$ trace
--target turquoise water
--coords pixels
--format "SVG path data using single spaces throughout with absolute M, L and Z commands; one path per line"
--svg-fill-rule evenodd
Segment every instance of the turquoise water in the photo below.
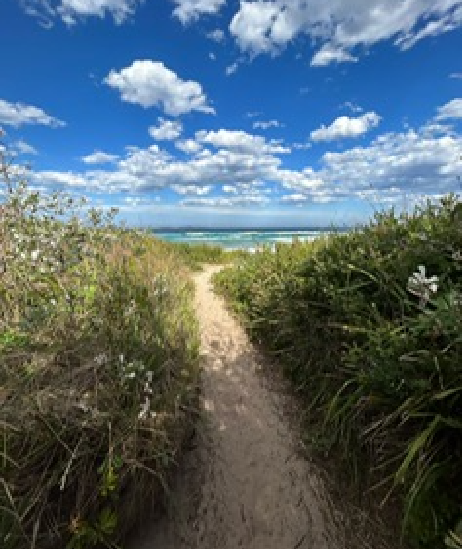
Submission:
M 207 244 L 221 246 L 227 250 L 236 249 L 254 250 L 258 247 L 264 245 L 272 245 L 277 242 L 291 243 L 294 238 L 304 241 L 310 241 L 330 231 L 325 230 L 199 230 L 180 231 L 175 231 L 153 231 L 157 237 L 173 242 L 185 242 L 193 244 Z

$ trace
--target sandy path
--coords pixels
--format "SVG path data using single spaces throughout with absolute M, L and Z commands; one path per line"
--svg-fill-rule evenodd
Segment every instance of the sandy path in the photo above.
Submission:
M 342 549 L 345 545 L 339 541 L 322 483 L 313 466 L 296 452 L 296 440 L 281 412 L 286 405 L 284 396 L 271 390 L 259 371 L 261 360 L 241 328 L 225 309 L 223 301 L 212 293 L 209 276 L 217 269 L 211 267 L 196 276 L 196 307 L 201 329 L 201 351 L 204 360 L 202 405 L 205 418 L 195 449 L 187 453 L 177 484 L 174 488 L 170 512 L 159 522 L 151 526 L 132 547 L 138 549 L 325 549 Z

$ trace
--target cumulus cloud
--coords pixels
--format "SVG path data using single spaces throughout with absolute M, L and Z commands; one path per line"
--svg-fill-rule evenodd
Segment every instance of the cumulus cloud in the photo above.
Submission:
M 172 13 L 180 20 L 182 24 L 186 24 L 198 19 L 201 15 L 213 15 L 218 13 L 221 8 L 226 2 L 226 0 L 174 0 L 176 7 Z
M 93 153 L 82 157 L 82 161 L 87 164 L 102 164 L 115 162 L 119 158 L 118 155 L 111 154 L 100 151 L 94 151 Z
M 439 107 L 438 108 L 437 120 L 455 119 L 462 118 L 462 98 L 457 98 L 450 101 L 444 105 Z
M 214 109 L 208 105 L 206 96 L 200 84 L 194 81 L 187 81 L 180 78 L 162 63 L 149 60 L 135 60 L 132 65 L 119 71 L 111 70 L 109 74 L 104 80 L 106 84 L 120 92 L 122 100 L 128 102 L 140 105 L 145 108 L 154 107 L 161 108 L 167 115 L 176 116 L 193 111 L 198 111 L 214 115 Z
M 178 138 L 181 134 L 183 130 L 182 124 L 178 121 L 166 120 L 160 116 L 158 119 L 158 125 L 149 127 L 149 133 L 153 139 L 158 140 L 174 140 Z
M 334 62 L 355 61 L 352 51 L 359 46 L 367 47 L 383 40 L 393 40 L 395 45 L 401 49 L 411 48 L 418 40 L 450 31 L 462 24 L 462 6 L 460 0 L 409 0 L 405 2 L 401 0 L 389 0 L 386 4 L 381 0 L 338 0 L 331 2 L 320 0 L 265 0 L 251 1 L 243 0 L 240 4 L 240 8 L 231 21 L 229 29 L 240 48 L 253 56 L 264 53 L 275 55 L 297 36 L 303 34 L 309 35 L 314 43 L 320 43 L 321 47 L 315 54 L 312 60 L 312 66 L 322 66 Z
M 22 5 L 25 13 L 31 16 L 36 17 L 41 25 L 46 28 L 50 28 L 54 24 L 54 20 L 59 16 L 66 25 L 75 25 L 79 19 L 90 17 L 96 17 L 103 18 L 107 15 L 113 18 L 115 24 L 122 24 L 133 14 L 138 6 L 143 3 L 143 0 L 62 0 L 58 2 L 54 0 L 22 0 Z
M 183 152 L 187 154 L 193 154 L 197 153 L 202 149 L 202 145 L 195 140 L 193 139 L 185 139 L 187 140 L 182 140 L 175 142 L 175 147 Z
M 57 11 L 65 23 L 71 25 L 76 23 L 78 18 L 82 17 L 95 16 L 102 18 L 107 14 L 111 16 L 116 24 L 121 24 L 134 13 L 136 7 L 143 0 L 62 0 Z
M 425 125 L 417 130 L 410 129 L 406 132 L 385 134 L 378 137 L 367 147 L 356 147 L 340 153 L 328 152 L 323 155 L 324 168 L 319 174 L 334 187 L 340 188 L 349 195 L 357 194 L 373 190 L 384 196 L 394 189 L 400 192 L 410 192 L 428 194 L 444 193 L 455 189 L 458 174 L 462 166 L 460 155 L 462 144 L 462 137 L 457 135 L 448 135 L 441 127 Z
M 5 100 L 0 99 L 0 124 L 10 125 L 14 127 L 17 127 L 28 124 L 33 125 L 44 125 L 56 128 L 59 127 L 65 126 L 65 122 L 47 114 L 40 108 L 33 106 L 20 103 L 11 103 Z
M 258 135 L 250 134 L 241 130 L 233 130 L 219 129 L 221 130 L 208 132 L 204 131 L 196 132 L 195 138 L 198 142 L 210 144 L 217 148 L 221 148 L 238 151 L 245 153 L 258 154 L 285 154 L 290 153 L 290 149 L 282 146 L 278 141 L 266 141 L 264 137 Z
M 378 125 L 381 119 L 381 117 L 374 112 L 369 112 L 359 117 L 353 118 L 346 116 L 339 117 L 333 121 L 331 125 L 327 126 L 323 126 L 311 132 L 311 139 L 314 141 L 330 141 L 345 138 L 359 137 Z
M 326 66 L 334 62 L 336 63 L 347 62 L 357 62 L 358 58 L 352 55 L 344 49 L 339 47 L 334 46 L 331 44 L 326 44 L 317 52 L 316 52 L 311 61 L 311 66 L 317 67 Z
M 284 127 L 284 124 L 276 120 L 271 120 L 267 121 L 257 121 L 253 122 L 252 127 L 255 129 L 261 129 L 265 130 L 270 128 L 273 127 L 277 128 L 282 127 Z
M 182 205 L 236 208 L 279 201 L 292 205 L 311 202 L 324 203 L 354 198 L 373 200 L 377 197 L 384 203 L 393 203 L 406 197 L 438 196 L 458 189 L 458 178 L 462 169 L 462 137 L 450 125 L 440 124 L 433 119 L 419 128 L 379 135 L 368 146 L 356 146 L 340 152 L 327 152 L 321 157 L 319 169 L 307 166 L 303 169 L 289 169 L 282 164 L 280 143 L 237 130 L 198 131 L 187 148 L 194 155 L 183 158 L 171 154 L 154 144 L 147 148 L 128 147 L 124 156 L 108 169 L 90 170 L 81 173 L 44 171 L 32 173 L 34 184 L 74 188 L 111 193 L 125 191 L 132 195 L 147 196 L 152 190 L 170 188 L 183 197 Z M 208 196 L 214 189 L 221 189 L 225 196 Z M 195 145 L 209 147 L 198 151 Z

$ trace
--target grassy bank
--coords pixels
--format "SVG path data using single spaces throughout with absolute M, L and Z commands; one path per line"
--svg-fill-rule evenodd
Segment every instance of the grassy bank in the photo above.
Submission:
M 191 269 L 199 272 L 204 264 L 228 264 L 239 258 L 247 257 L 248 253 L 244 250 L 227 250 L 223 247 L 202 243 L 198 244 L 182 242 L 170 243 L 164 241 L 162 245 L 166 250 L 170 250 L 176 254 L 183 263 Z
M 346 235 L 334 235 L 314 246 L 297 244 L 255 254 L 218 274 L 214 283 L 244 320 L 251 335 L 277 356 L 305 402 L 311 421 L 310 436 L 325 449 L 334 449 L 362 481 L 368 477 L 403 498 L 403 532 L 413 545 L 426 548 L 461 547 L 462 487 L 462 207 L 450 196 L 439 204 L 418 209 L 410 216 L 397 216 L 392 212 L 378 215 L 369 226 Z
M 12 179 L 5 169 L 6 199 L 0 211 L 0 304 L 0 543 L 1 549 L 114 547 L 146 509 L 166 491 L 169 472 L 177 461 L 183 441 L 191 429 L 196 408 L 198 357 L 197 327 L 191 304 L 192 288 L 179 255 L 149 236 L 113 227 L 111 218 L 91 209 L 83 222 L 83 210 L 71 199 L 58 195 L 44 199 Z

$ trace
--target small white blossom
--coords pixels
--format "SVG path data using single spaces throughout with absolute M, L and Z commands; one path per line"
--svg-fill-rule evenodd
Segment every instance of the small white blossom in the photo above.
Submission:
M 140 411 L 138 417 L 138 419 L 146 419 L 150 410 L 150 400 L 148 396 L 145 397 L 145 401 L 141 406 Z
M 107 362 L 108 358 L 106 354 L 105 353 L 101 353 L 94 358 L 95 363 L 99 366 L 101 366 L 105 364 Z
M 34 262 L 35 261 L 38 259 L 39 254 L 39 250 L 38 249 L 31 251 L 31 258 Z
M 409 276 L 407 288 L 410 293 L 419 297 L 421 306 L 424 306 L 428 301 L 432 293 L 436 293 L 438 289 L 438 277 L 436 276 L 427 277 L 425 266 L 419 264 L 418 269 L 410 278 Z

